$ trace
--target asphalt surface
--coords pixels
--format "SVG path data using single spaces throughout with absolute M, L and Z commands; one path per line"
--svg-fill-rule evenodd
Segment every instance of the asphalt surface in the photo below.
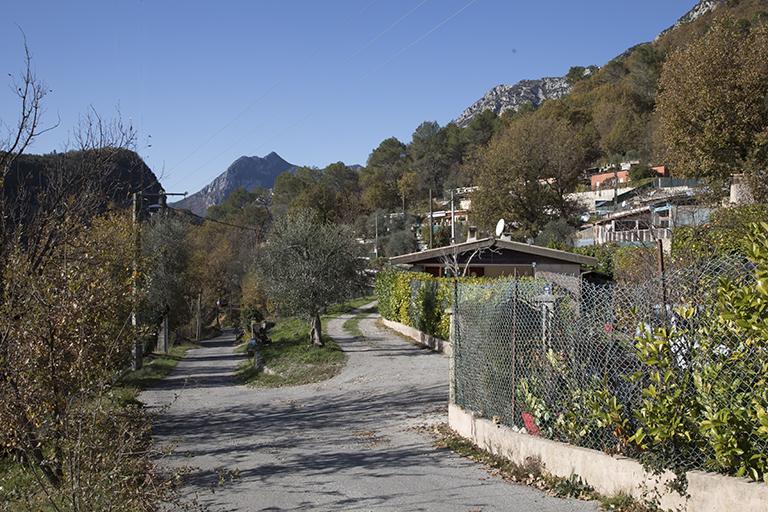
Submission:
M 191 350 L 170 376 L 142 394 L 142 401 L 162 412 L 155 423 L 155 439 L 162 445 L 175 446 L 174 454 L 162 462 L 167 465 L 191 467 L 183 493 L 218 511 L 386 511 L 537 511 L 548 512 L 597 511 L 597 504 L 551 497 L 536 489 L 509 483 L 489 475 L 480 465 L 433 446 L 431 437 L 413 427 L 447 420 L 448 358 L 419 348 L 375 325 L 375 316 L 360 322 L 365 339 L 355 339 L 341 327 L 350 314 L 329 321 L 327 330 L 349 356 L 346 367 L 338 376 L 321 383 L 282 389 L 259 389 L 238 385 L 232 373 L 244 356 L 233 353 L 233 336 L 227 335 L 203 342 L 203 348 Z

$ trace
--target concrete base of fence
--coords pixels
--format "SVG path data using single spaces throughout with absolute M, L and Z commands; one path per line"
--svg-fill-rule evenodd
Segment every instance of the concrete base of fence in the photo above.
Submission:
M 382 324 L 391 329 L 414 340 L 420 345 L 445 354 L 449 356 L 452 354 L 451 346 L 449 342 L 422 332 L 414 328 L 401 323 L 381 318 Z
M 768 508 L 768 485 L 716 474 L 694 471 L 687 473 L 689 500 L 666 490 L 663 484 L 672 478 L 670 473 L 659 478 L 648 474 L 639 462 L 630 458 L 612 456 L 602 452 L 575 446 L 521 433 L 487 419 L 478 417 L 451 403 L 449 409 L 449 424 L 451 428 L 483 449 L 521 464 L 531 459 L 538 459 L 550 474 L 566 478 L 576 474 L 603 495 L 610 496 L 623 492 L 639 499 L 661 495 L 661 508 L 689 512 L 724 512 L 728 511 L 751 512 L 765 512 Z

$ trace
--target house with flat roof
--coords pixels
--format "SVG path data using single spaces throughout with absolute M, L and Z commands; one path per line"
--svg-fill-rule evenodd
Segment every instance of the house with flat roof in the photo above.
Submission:
M 511 276 L 535 276 L 541 272 L 558 273 L 575 276 L 579 276 L 586 266 L 594 266 L 598 261 L 594 258 L 569 252 L 499 238 L 489 237 L 389 258 L 391 263 L 397 265 L 409 265 L 412 270 L 424 272 L 437 276 L 451 275 L 457 268 L 459 273 L 467 276 L 488 277 Z

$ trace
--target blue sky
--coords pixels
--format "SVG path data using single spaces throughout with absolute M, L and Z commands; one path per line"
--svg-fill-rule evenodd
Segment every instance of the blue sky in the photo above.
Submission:
M 564 75 L 571 65 L 601 65 L 630 46 L 652 39 L 693 6 L 696 0 L 538 0 L 393 0 L 113 1 L 24 1 L 5 4 L 0 22 L 0 61 L 4 78 L 22 67 L 22 39 L 16 24 L 24 28 L 37 72 L 53 91 L 47 98 L 47 120 L 62 119 L 60 127 L 40 138 L 31 151 L 44 152 L 62 149 L 77 118 L 91 106 L 104 115 L 112 115 L 116 108 L 140 130 L 139 151 L 170 191 L 197 191 L 241 155 L 264 155 L 274 150 L 293 164 L 322 166 L 335 161 L 364 164 L 369 153 L 384 137 L 395 136 L 406 142 L 419 122 L 433 119 L 444 125 L 493 86 L 529 78 Z M 10 124 L 18 110 L 10 91 L 0 88 L 0 119 Z

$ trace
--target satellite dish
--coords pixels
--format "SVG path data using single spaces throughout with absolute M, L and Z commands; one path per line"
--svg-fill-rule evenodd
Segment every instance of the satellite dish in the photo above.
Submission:
M 501 237 L 504 231 L 505 226 L 505 222 L 504 219 L 500 219 L 497 223 L 495 231 L 496 237 Z

